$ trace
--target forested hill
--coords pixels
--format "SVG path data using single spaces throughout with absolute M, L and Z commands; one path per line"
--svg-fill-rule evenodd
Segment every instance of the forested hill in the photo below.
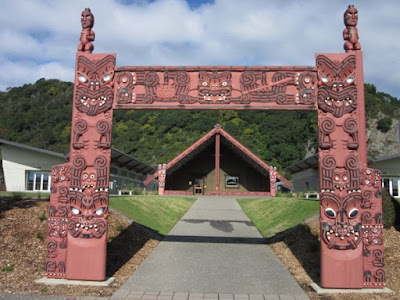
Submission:
M 167 162 L 213 128 L 218 122 L 229 133 L 265 161 L 281 170 L 291 164 L 303 159 L 309 149 L 316 149 L 317 129 L 316 112 L 240 111 L 168 111 L 157 110 L 153 111 L 114 111 L 113 140 L 113 147 L 132 155 L 142 161 L 154 165 Z M 69 82 L 40 79 L 35 83 L 9 89 L 5 92 L 0 92 L 0 138 L 59 152 L 68 153 L 71 124 L 71 114 L 73 91 L 73 84 Z M 373 85 L 367 84 L 365 88 L 366 94 L 367 123 L 374 119 L 374 126 L 381 132 L 389 131 L 393 126 L 393 120 L 400 115 L 400 101 L 390 95 L 376 91 Z

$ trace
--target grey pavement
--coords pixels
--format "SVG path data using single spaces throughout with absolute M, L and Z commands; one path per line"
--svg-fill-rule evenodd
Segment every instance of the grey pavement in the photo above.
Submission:
M 260 295 L 252 300 L 258 300 L 263 295 L 295 295 L 300 299 L 308 299 L 304 292 L 265 242 L 263 238 L 233 197 L 200 197 L 192 206 L 183 217 L 119 290 L 111 298 L 125 297 L 132 291 L 145 291 L 182 292 L 197 295 L 189 298 L 189 300 L 197 300 L 208 294 L 219 294 L 219 299 L 228 300 L 235 295 Z

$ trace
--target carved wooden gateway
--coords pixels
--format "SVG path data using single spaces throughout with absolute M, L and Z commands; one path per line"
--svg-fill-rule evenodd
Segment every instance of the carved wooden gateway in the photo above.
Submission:
M 381 189 L 381 175 L 379 171 L 368 168 L 366 150 L 363 67 L 361 47 L 358 41 L 357 22 L 357 10 L 350 5 L 344 15 L 345 29 L 343 33 L 346 53 L 330 54 L 316 54 L 316 67 L 116 67 L 116 54 L 92 54 L 94 37 L 93 27 L 94 17 L 88 8 L 82 12 L 82 31 L 76 59 L 74 99 L 72 124 L 70 163 L 56 166 L 52 169 L 53 182 L 50 201 L 46 267 L 47 277 L 90 280 L 105 280 L 108 204 L 112 120 L 114 109 L 191 109 L 308 110 L 317 111 L 319 131 L 320 215 L 321 229 L 321 286 L 328 288 L 360 288 L 385 287 L 385 280 L 383 252 Z

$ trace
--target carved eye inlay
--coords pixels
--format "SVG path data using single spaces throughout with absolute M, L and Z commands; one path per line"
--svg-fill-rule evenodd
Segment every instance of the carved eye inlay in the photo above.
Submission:
M 203 86 L 207 86 L 209 84 L 207 82 L 203 81 L 202 84 Z
M 74 207 L 71 207 L 71 212 L 75 215 L 80 215 L 81 214 L 80 210 Z
M 79 75 L 78 78 L 79 81 L 83 83 L 85 83 L 89 80 L 83 75 Z
M 346 80 L 347 83 L 350 84 L 354 82 L 355 80 L 356 79 L 352 76 L 349 76 Z
M 110 74 L 106 74 L 103 78 L 103 82 L 106 82 L 110 80 L 111 79 L 111 75 Z
M 98 216 L 100 216 L 104 213 L 105 209 L 102 207 L 100 208 L 99 208 L 96 210 L 94 214 Z
M 333 209 L 328 207 L 327 209 L 326 207 L 325 214 L 330 218 L 334 218 L 336 217 L 336 213 Z
M 91 174 L 90 177 L 92 179 L 96 178 L 95 177 L 95 174 Z
M 226 86 L 227 84 L 227 82 L 225 81 L 221 83 L 222 86 Z
M 353 208 L 353 210 L 352 208 L 348 214 L 349 218 L 355 218 L 358 214 L 358 210 L 357 208 Z
M 88 174 L 84 174 L 83 177 L 85 179 L 89 178 L 88 177 Z
M 321 79 L 321 80 L 323 83 L 327 83 L 328 82 L 328 78 L 325 76 L 324 75 Z

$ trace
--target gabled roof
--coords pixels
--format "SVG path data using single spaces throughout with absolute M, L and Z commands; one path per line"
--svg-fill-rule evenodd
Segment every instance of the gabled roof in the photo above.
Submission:
M 133 157 L 118 150 L 112 147 L 111 152 L 111 162 L 117 164 L 121 168 L 126 168 L 130 170 L 134 170 L 137 172 L 144 174 L 153 174 L 156 170 L 155 168 L 146 164 L 141 162 Z M 65 154 L 60 153 L 47 150 L 35 147 L 13 142 L 2 139 L 0 139 L 0 145 L 3 144 L 23 149 L 40 153 L 57 157 L 67 160 L 69 159 L 69 153 Z
M 36 152 L 53 156 L 61 158 L 67 159 L 67 155 L 65 155 L 61 153 L 51 151 L 35 147 L 22 144 L 5 140 L 4 139 L 0 139 L 0 145 L 3 144 L 15 147 L 22 149 Z
M 223 142 L 250 164 L 263 174 L 269 173 L 271 167 L 262 160 L 225 131 L 221 128 L 220 124 L 216 124 L 212 130 L 189 147 L 165 165 L 167 173 L 172 173 L 183 165 L 199 153 L 214 141 L 213 138 L 218 132 L 222 137 L 221 142 Z M 285 178 L 281 174 L 277 173 L 277 179 L 285 184 L 287 188 L 292 188 L 292 183 Z M 144 181 L 144 185 L 148 185 L 150 182 L 158 177 L 158 172 L 156 172 Z

